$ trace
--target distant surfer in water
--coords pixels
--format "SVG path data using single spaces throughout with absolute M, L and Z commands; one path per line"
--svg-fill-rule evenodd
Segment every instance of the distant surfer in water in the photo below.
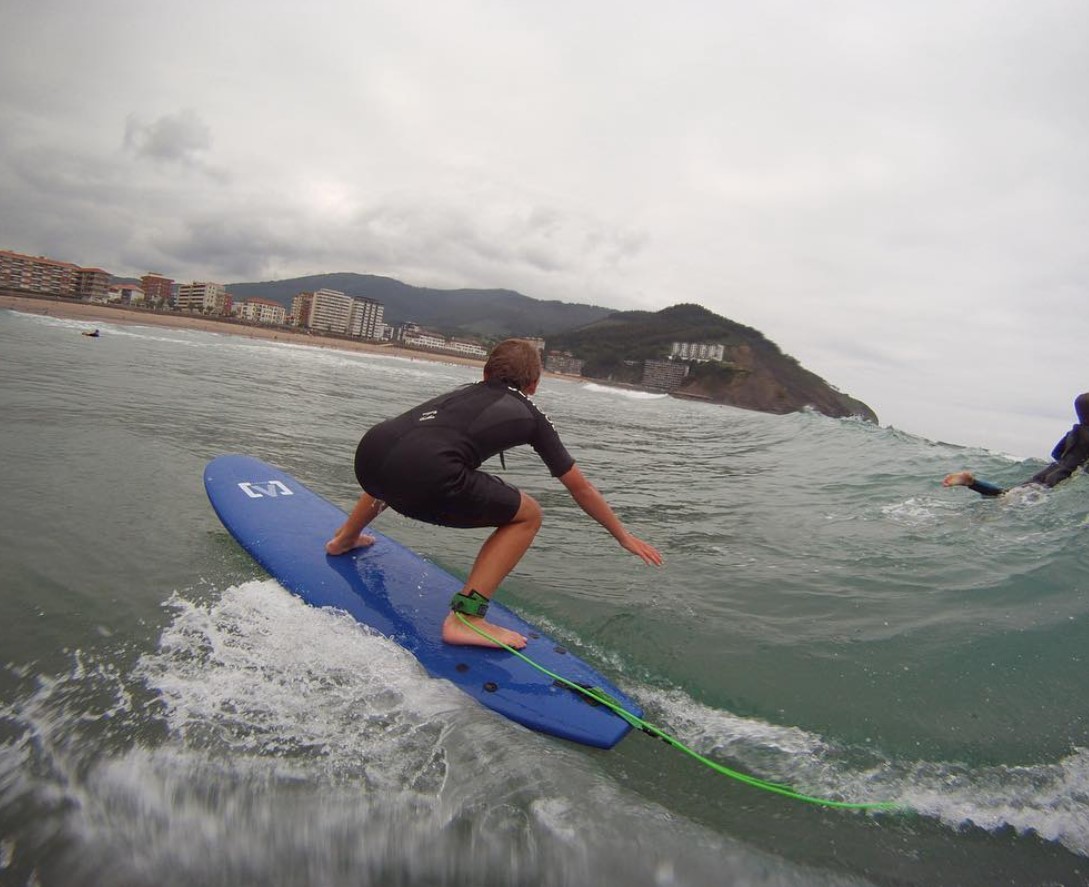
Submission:
M 457 614 L 508 646 L 521 649 L 527 642 L 525 636 L 484 621 L 491 597 L 531 545 L 543 519 L 539 502 L 502 480 L 479 469 L 484 461 L 512 447 L 529 444 L 584 511 L 609 531 L 622 547 L 652 565 L 662 565 L 663 558 L 655 548 L 628 532 L 603 497 L 578 468 L 548 418 L 532 402 L 542 371 L 539 353 L 530 343 L 510 338 L 495 347 L 485 363 L 482 382 L 458 388 L 372 427 L 361 439 L 355 455 L 355 474 L 364 491 L 348 519 L 326 545 L 328 555 L 341 555 L 376 541 L 362 532 L 387 505 L 403 515 L 432 524 L 460 528 L 496 527 L 480 550 L 462 590 L 455 594 L 442 628 L 442 639 L 451 644 L 495 646 L 459 619 Z
M 1074 402 L 1075 411 L 1079 421 L 1056 445 L 1051 454 L 1052 462 L 1028 480 L 1015 486 L 1035 484 L 1052 487 L 1065 480 L 1089 460 L 1089 392 L 1078 395 Z M 983 480 L 977 480 L 970 471 L 960 471 L 948 475 L 942 480 L 943 486 L 965 486 L 986 497 L 999 496 L 1009 490 Z

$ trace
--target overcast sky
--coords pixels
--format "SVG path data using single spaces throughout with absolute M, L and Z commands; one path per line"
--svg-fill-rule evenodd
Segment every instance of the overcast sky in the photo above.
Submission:
M 1043 457 L 1073 420 L 1072 401 L 1089 383 L 1089 4 L 1081 0 L 864 0 L 783 0 L 647 3 L 640 0 L 474 0 L 306 1 L 0 0 L 0 247 L 135 275 L 154 270 L 179 280 L 254 281 L 342 271 L 387 275 L 420 286 L 513 288 L 531 297 L 653 310 L 691 301 L 758 330 L 835 386 L 869 404 L 886 424 L 927 438 Z

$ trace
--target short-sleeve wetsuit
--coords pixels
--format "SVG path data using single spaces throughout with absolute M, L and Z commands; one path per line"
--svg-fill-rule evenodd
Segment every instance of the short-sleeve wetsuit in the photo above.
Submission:
M 1032 484 L 1041 484 L 1048 487 L 1053 487 L 1070 477 L 1077 469 L 1089 460 L 1089 426 L 1078 423 L 1056 445 L 1051 453 L 1052 462 L 1028 480 L 1016 486 Z M 994 497 L 1009 491 L 986 481 L 976 480 L 968 487 L 986 497 Z
M 527 444 L 537 452 L 554 477 L 562 476 L 575 464 L 548 418 L 525 394 L 501 381 L 489 380 L 460 388 L 435 398 L 371 428 L 360 441 L 355 455 L 355 472 L 362 489 L 406 516 L 434 524 L 455 527 L 501 526 L 513 520 L 522 502 L 518 489 L 479 469 L 484 461 L 508 449 Z

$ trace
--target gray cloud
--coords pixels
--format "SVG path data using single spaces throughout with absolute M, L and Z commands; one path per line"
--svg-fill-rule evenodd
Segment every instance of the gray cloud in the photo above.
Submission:
M 186 109 L 174 114 L 161 116 L 149 123 L 136 114 L 130 114 L 126 120 L 124 146 L 137 156 L 159 161 L 189 164 L 196 162 L 199 156 L 210 149 L 212 142 L 211 130 L 192 109 Z

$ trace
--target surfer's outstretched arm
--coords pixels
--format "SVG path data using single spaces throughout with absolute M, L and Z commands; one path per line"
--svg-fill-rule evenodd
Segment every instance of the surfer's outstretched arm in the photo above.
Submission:
M 971 471 L 960 471 L 947 475 L 942 482 L 943 486 L 965 486 L 985 497 L 996 497 L 1008 491 L 994 484 L 981 480 L 977 480 Z
M 338 555 L 344 554 L 356 548 L 371 546 L 375 541 L 375 537 L 362 532 L 374 518 L 384 510 L 387 505 L 382 501 L 376 499 L 365 491 L 360 497 L 347 520 L 338 530 L 335 536 L 325 546 L 327 554 Z
M 602 495 L 575 465 L 559 478 L 572 497 L 582 510 L 606 529 L 625 549 L 641 558 L 649 565 L 660 566 L 663 562 L 662 555 L 652 546 L 630 533 L 612 510 Z
M 1053 487 L 1070 477 L 1079 467 L 1089 464 L 1089 392 L 1084 392 L 1075 399 L 1074 406 L 1078 421 L 1054 447 L 1051 454 L 1052 462 L 1029 479 L 1012 487 L 1017 488 L 1035 484 Z M 943 486 L 965 486 L 985 497 L 997 497 L 1010 490 L 977 478 L 969 471 L 960 471 L 947 475 L 942 482 Z

